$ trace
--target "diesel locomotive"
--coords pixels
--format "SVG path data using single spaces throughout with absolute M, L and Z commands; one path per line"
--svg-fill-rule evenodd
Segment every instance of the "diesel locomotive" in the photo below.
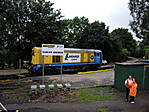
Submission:
M 101 65 L 102 65 L 103 58 L 102 51 L 100 50 L 90 49 L 86 49 L 68 48 L 64 48 L 64 52 L 63 56 L 42 56 L 42 48 L 40 47 L 34 47 L 32 50 L 32 60 L 31 62 L 32 64 L 29 70 L 31 72 L 41 72 L 42 70 L 43 64 L 44 62 L 44 66 L 45 70 L 50 72 L 55 71 L 61 68 L 62 65 L 63 70 L 72 69 L 83 70 L 87 70 L 87 69 L 99 67 Z

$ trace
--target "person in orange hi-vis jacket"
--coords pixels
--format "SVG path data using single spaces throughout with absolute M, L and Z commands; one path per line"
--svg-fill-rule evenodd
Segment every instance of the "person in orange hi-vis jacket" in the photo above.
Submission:
M 138 85 L 133 77 L 133 82 L 131 88 L 130 86 L 130 91 L 129 95 L 131 99 L 130 98 L 130 103 L 135 103 L 135 101 L 134 100 L 137 94 L 137 89 Z
M 128 103 L 129 99 L 130 88 L 133 82 L 132 77 L 130 74 L 125 81 L 126 93 L 126 100 Z

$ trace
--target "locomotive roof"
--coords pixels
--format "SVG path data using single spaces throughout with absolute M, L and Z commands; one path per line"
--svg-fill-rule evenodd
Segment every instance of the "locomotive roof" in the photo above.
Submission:
M 76 52 L 96 52 L 94 51 L 98 52 L 101 52 L 101 50 L 89 49 L 83 49 L 71 48 L 64 48 L 65 51 Z
M 64 48 L 64 51 L 71 52 L 101 52 L 101 50 L 91 49 L 84 49 L 72 48 Z M 37 48 L 41 50 L 41 47 L 35 47 Z

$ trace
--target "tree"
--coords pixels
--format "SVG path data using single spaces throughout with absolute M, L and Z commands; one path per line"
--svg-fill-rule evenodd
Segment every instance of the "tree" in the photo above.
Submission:
M 106 46 L 104 46 L 104 42 L 107 40 L 108 36 L 109 29 L 110 28 L 106 27 L 105 23 L 101 22 L 101 24 L 99 21 L 95 21 L 95 22 L 89 24 L 88 27 L 87 26 L 83 33 L 83 36 L 81 40 L 81 47 L 86 48 L 100 49 L 99 48 L 101 49 Z
M 116 55 L 113 55 L 115 50 L 114 47 L 115 47 L 115 43 L 111 40 L 109 33 L 109 27 L 105 25 L 105 23 L 97 21 L 94 22 L 89 24 L 84 31 L 82 39 L 80 40 L 81 46 L 81 48 L 84 48 L 89 49 L 87 48 L 93 49 L 97 49 L 102 50 L 104 58 L 108 60 L 108 61 L 112 61 L 116 58 L 114 56 Z
M 80 41 L 82 38 L 84 31 L 87 27 L 89 25 L 89 21 L 88 18 L 82 17 L 78 18 L 80 17 L 76 17 L 72 19 L 67 19 L 63 20 L 63 22 L 65 25 L 64 32 L 63 41 L 65 41 L 65 45 L 68 47 L 80 47 L 81 44 Z
M 0 23 L 1 31 L 0 29 L 1 34 L 0 32 L 1 43 L 2 41 L 1 48 L 2 48 L 1 51 L 1 55 L 0 55 L 3 60 L 3 64 L 8 63 L 9 66 L 12 63 L 14 63 L 16 58 L 17 58 L 18 54 L 16 54 L 16 45 L 18 40 L 16 39 L 19 39 L 18 33 L 20 28 L 17 26 L 19 26 L 18 21 L 19 21 L 18 16 L 19 13 L 17 13 L 18 8 L 18 5 L 14 2 L 13 2 L 10 0 L 5 0 L 0 2 L 1 9 L 0 18 L 1 22 Z M 17 10 L 15 10 L 16 8 Z
M 54 10 L 52 6 L 54 5 L 50 1 L 40 0 L 5 0 L 0 2 L 0 10 L 1 8 L 0 17 L 0 21 L 1 19 L 0 26 L 1 27 L 0 34 L 0 40 L 1 38 L 0 44 L 1 42 L 0 48 L 4 49 L 0 52 L 0 53 L 5 52 L 6 54 L 7 60 L 3 60 L 3 62 L 10 63 L 9 66 L 12 62 L 15 65 L 19 58 L 23 60 L 27 60 L 31 58 L 31 50 L 33 46 L 41 46 L 42 43 L 59 43 L 60 39 L 63 35 L 62 30 L 63 28 L 61 24 L 60 20 L 62 16 L 60 10 Z
M 149 46 L 145 46 L 144 48 L 145 56 L 146 59 L 149 59 Z
M 130 0 L 129 4 L 129 8 L 131 12 L 131 15 L 133 19 L 130 23 L 130 25 L 132 29 L 136 34 L 137 37 L 141 39 L 143 39 L 143 43 L 146 45 L 149 45 L 149 0 Z
M 56 10 L 56 12 L 52 7 L 53 5 L 54 4 L 49 1 L 45 2 L 45 0 L 35 0 L 37 1 L 32 1 L 29 5 L 30 9 L 29 7 L 28 16 L 28 20 L 26 24 L 27 24 L 25 35 L 28 40 L 32 42 L 31 43 L 32 45 L 41 46 L 42 43 L 59 43 L 58 40 L 62 35 L 61 34 L 60 29 L 59 31 L 60 26 L 59 22 L 62 16 L 60 10 Z
M 125 53 L 128 54 L 133 55 L 135 51 L 137 44 L 136 40 L 134 40 L 132 35 L 129 31 L 128 33 L 128 29 L 120 28 L 116 29 L 111 32 L 111 38 L 114 39 L 112 40 L 116 42 L 121 50 L 121 51 L 125 51 L 123 53 L 127 51 L 131 53 Z

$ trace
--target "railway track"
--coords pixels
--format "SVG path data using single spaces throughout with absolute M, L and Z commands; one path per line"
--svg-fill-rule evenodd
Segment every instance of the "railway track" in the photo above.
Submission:
M 32 74 L 28 73 L 16 73 L 14 74 L 6 74 L 8 75 L 4 74 L 0 74 L 0 80 L 14 79 L 17 79 L 29 76 Z
M 14 79 L 24 78 L 26 77 L 30 77 L 33 75 L 30 73 L 12 73 L 14 74 L 9 73 L 7 74 L 0 74 L 0 80 Z M 86 74 L 87 73 L 91 73 L 102 72 L 103 69 L 103 71 L 106 70 L 113 69 L 114 67 L 114 65 L 105 65 L 107 66 L 102 66 L 96 69 L 96 70 L 82 71 L 77 72 L 77 74 L 84 74 L 82 73 Z M 65 72 L 65 71 L 63 72 L 67 74 L 68 73 L 75 73 L 76 71 L 75 72 L 71 71 L 72 72 Z M 36 76 L 35 74 L 34 76 Z

